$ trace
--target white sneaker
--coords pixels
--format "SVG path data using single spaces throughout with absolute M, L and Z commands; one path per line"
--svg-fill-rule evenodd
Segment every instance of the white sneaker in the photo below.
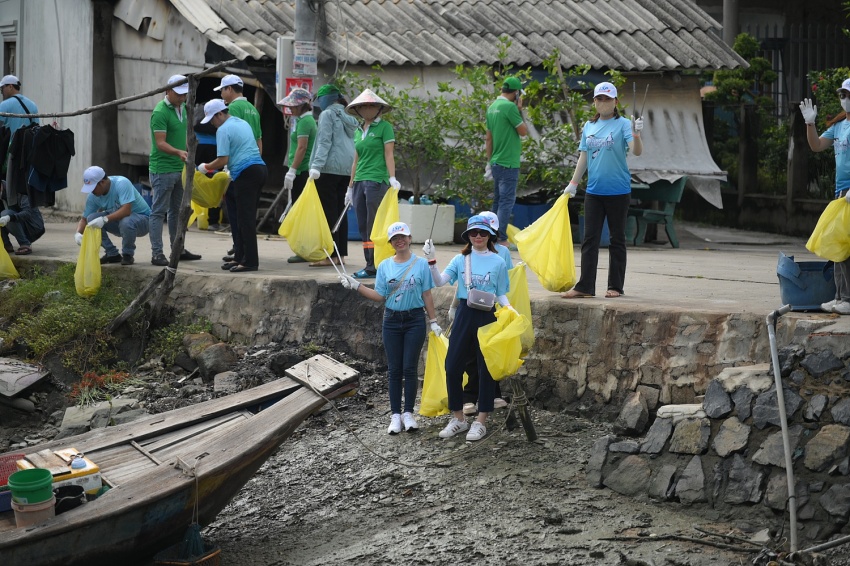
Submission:
M 832 312 L 843 315 L 850 315 L 850 301 L 841 301 L 836 303 L 833 307 Z
M 477 413 L 477 408 L 476 404 L 472 403 L 465 403 L 463 406 L 463 411 L 464 415 L 473 415 Z
M 821 304 L 820 307 L 824 312 L 831 313 L 836 305 L 836 304 L 841 302 L 836 299 L 835 299 L 828 302 Z
M 477 421 L 472 423 L 472 424 L 466 436 L 466 440 L 471 441 L 477 441 L 482 439 L 486 434 L 486 428 L 484 424 Z
M 413 414 L 409 412 L 403 413 L 401 418 L 404 426 L 405 431 L 410 432 L 414 432 L 418 430 L 418 424 Z
M 502 398 L 495 398 L 494 401 L 494 409 L 498 409 L 507 407 L 507 402 Z
M 469 427 L 468 423 L 464 420 L 459 420 L 453 417 L 448 424 L 439 434 L 440 438 L 449 438 L 454 436 L 459 433 L 467 431 Z
M 400 414 L 392 414 L 391 422 L 387 430 L 389 435 L 394 435 L 400 433 L 402 429 L 402 418 Z

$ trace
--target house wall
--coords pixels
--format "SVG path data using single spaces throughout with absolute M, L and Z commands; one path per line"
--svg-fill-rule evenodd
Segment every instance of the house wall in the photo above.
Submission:
M 16 59 L 6 45 L 7 42 L 17 43 L 21 35 L 21 8 L 22 0 L 0 0 L 0 38 L 2 38 L 2 43 L 0 43 L 0 69 L 4 74 L 8 73 L 13 74 L 20 73 L 20 69 L 15 67 Z M 15 75 L 19 78 L 24 79 L 19 75 Z

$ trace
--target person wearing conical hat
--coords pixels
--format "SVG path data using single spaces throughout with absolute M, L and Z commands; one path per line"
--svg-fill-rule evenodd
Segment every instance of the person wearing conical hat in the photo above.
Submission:
M 400 189 L 400 185 L 395 176 L 394 148 L 395 138 L 392 126 L 380 117 L 392 110 L 391 106 L 368 88 L 346 107 L 346 112 L 364 121 L 355 134 L 354 141 L 356 152 L 346 199 L 351 201 L 356 213 L 359 231 L 362 240 L 366 266 L 353 275 L 357 278 L 375 278 L 376 268 L 374 262 L 374 245 L 370 238 L 375 217 L 379 206 L 388 188 Z

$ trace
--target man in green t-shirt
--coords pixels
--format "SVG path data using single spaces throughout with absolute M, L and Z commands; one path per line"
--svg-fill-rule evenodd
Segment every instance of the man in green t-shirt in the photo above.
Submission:
M 177 224 L 183 196 L 182 173 L 187 157 L 186 97 L 188 93 L 188 83 L 184 83 L 166 90 L 164 99 L 158 102 L 150 118 L 151 148 L 149 163 L 150 180 L 153 194 L 150 221 L 150 237 L 152 252 L 152 265 L 166 266 L 170 263 L 164 254 L 162 236 L 163 223 L 167 220 L 170 242 L 172 246 L 177 233 Z M 199 260 L 202 256 L 189 252 L 185 247 L 180 256 L 180 260 Z M 168 81 L 168 85 L 187 80 L 184 75 L 172 75 Z
M 244 82 L 238 75 L 227 75 L 221 79 L 220 85 L 212 90 L 220 92 L 221 97 L 228 106 L 228 114 L 246 121 L 250 125 L 260 153 L 262 156 L 262 135 L 259 112 L 243 95 Z M 238 227 L 235 194 L 229 187 L 224 198 L 225 206 L 231 229 L 231 235 L 238 233 Z M 231 258 L 230 254 L 224 258 Z
M 500 226 L 498 236 L 500 244 L 507 245 L 507 229 L 515 202 L 519 175 L 521 151 L 521 137 L 527 136 L 527 127 L 522 117 L 521 81 L 516 77 L 507 77 L 502 86 L 502 93 L 488 108 L 486 115 L 486 125 L 487 129 L 485 147 L 487 162 L 485 170 L 485 179 L 494 181 L 494 197 L 492 211 L 497 214 Z

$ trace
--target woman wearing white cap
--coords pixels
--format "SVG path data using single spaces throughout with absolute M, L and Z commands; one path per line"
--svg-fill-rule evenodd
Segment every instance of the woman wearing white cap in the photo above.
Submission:
M 568 299 L 594 297 L 596 290 L 596 275 L 600 242 L 604 223 L 607 218 L 610 233 L 608 282 L 605 297 L 610 298 L 620 297 L 624 292 L 626 261 L 626 225 L 631 197 L 631 177 L 626 161 L 627 152 L 631 151 L 636 157 L 642 154 L 641 131 L 643 127 L 643 119 L 621 117 L 617 108 L 617 88 L 611 82 L 602 82 L 595 86 L 593 102 L 598 114 L 584 125 L 579 148 L 579 158 L 571 181 L 564 190 L 564 194 L 575 196 L 579 181 L 588 172 L 587 192 L 584 203 L 585 217 L 585 232 L 581 247 L 581 276 L 575 287 L 561 296 Z
M 498 235 L 486 218 L 478 215 L 469 218 L 467 228 L 461 236 L 467 243 L 462 252 L 453 258 L 443 273 L 437 269 L 433 246 L 423 248 L 436 286 L 458 282 L 456 296 L 460 301 L 452 328 L 445 364 L 448 395 L 448 407 L 453 416 L 449 423 L 438 435 L 444 439 L 468 430 L 466 439 L 472 441 L 481 440 L 486 434 L 485 421 L 494 408 L 495 384 L 487 367 L 478 342 L 478 329 L 495 321 L 495 301 L 507 308 L 512 308 L 507 297 L 510 287 L 507 268 L 503 259 L 497 256 L 494 245 Z M 464 415 L 462 384 L 464 369 L 472 352 L 476 353 L 479 379 L 478 416 L 470 427 Z M 491 301 L 478 303 L 475 297 L 482 298 L 490 297 Z
M 379 265 L 374 289 L 369 288 L 350 276 L 340 276 L 340 281 L 345 288 L 353 289 L 363 296 L 377 302 L 385 302 L 382 336 L 387 358 L 390 402 L 392 415 L 388 431 L 390 435 L 400 433 L 403 427 L 408 432 L 416 431 L 418 427 L 413 411 L 418 387 L 418 362 L 427 331 L 423 308 L 427 314 L 431 330 L 439 336 L 442 332 L 436 320 L 431 288 L 434 286 L 427 262 L 412 254 L 410 249 L 411 235 L 409 227 L 404 222 L 397 222 L 388 227 L 388 237 L 396 255 Z M 404 404 L 402 413 L 402 389 L 404 394 Z
M 355 132 L 354 143 L 356 151 L 345 201 L 351 201 L 355 209 L 366 262 L 366 267 L 353 275 L 357 278 L 375 278 L 376 269 L 374 263 L 374 245 L 370 238 L 376 213 L 389 185 L 398 190 L 400 185 L 395 176 L 394 148 L 395 138 L 392 126 L 380 117 L 392 110 L 391 106 L 369 89 L 366 89 L 346 107 L 346 112 L 363 120 L 363 125 Z
M 804 99 L 800 106 L 806 127 L 807 140 L 810 147 L 814 152 L 821 152 L 831 147 L 835 147 L 836 178 L 835 198 L 844 198 L 850 203 L 850 153 L 847 149 L 850 145 L 850 78 L 844 80 L 837 92 L 843 112 L 838 114 L 826 123 L 828 129 L 818 137 L 816 124 L 817 106 L 813 105 L 811 99 Z M 835 262 L 834 277 L 836 292 L 834 299 L 820 306 L 823 311 L 846 315 L 850 315 L 850 258 L 842 262 Z

